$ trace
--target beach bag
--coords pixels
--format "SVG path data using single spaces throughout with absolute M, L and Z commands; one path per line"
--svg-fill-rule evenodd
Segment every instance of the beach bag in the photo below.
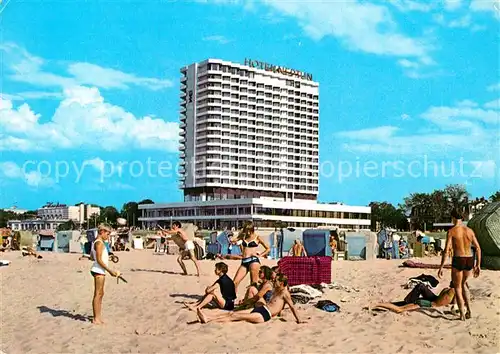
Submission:
M 320 309 L 327 312 L 336 312 L 340 311 L 340 306 L 330 300 L 321 300 L 316 304 L 316 308 Z

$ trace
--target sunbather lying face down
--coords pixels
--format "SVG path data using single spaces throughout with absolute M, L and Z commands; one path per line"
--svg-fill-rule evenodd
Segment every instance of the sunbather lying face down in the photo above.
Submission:
M 454 288 L 444 288 L 432 301 L 427 298 L 418 298 L 412 303 L 407 303 L 403 305 L 396 304 L 392 303 L 380 303 L 370 307 L 373 309 L 386 309 L 398 313 L 409 311 L 417 310 L 421 308 L 435 308 L 449 305 L 452 303 L 455 293 Z
M 287 276 L 280 274 L 276 277 L 273 295 L 268 304 L 264 305 L 257 303 L 253 310 L 245 310 L 233 312 L 227 315 L 211 318 L 210 318 L 200 309 L 196 312 L 201 323 L 216 322 L 229 322 L 244 321 L 255 324 L 266 322 L 280 313 L 286 304 L 289 306 L 293 314 L 296 319 L 297 323 L 305 323 L 299 317 L 294 305 L 290 294 L 287 288 Z

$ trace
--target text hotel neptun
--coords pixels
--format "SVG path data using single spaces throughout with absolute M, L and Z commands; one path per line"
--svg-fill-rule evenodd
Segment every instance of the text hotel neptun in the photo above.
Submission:
M 307 73 L 297 70 L 274 65 L 259 61 L 245 58 L 244 65 L 251 67 L 251 68 L 255 68 L 282 74 L 294 77 L 297 77 L 305 80 L 312 81 L 313 79 L 312 74 Z

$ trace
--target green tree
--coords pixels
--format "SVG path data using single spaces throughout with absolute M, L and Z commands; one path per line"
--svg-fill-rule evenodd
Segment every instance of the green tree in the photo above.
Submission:
M 72 220 L 69 220 L 59 225 L 58 226 L 56 230 L 58 231 L 77 230 L 79 229 L 79 225 Z
M 143 200 L 142 200 L 136 204 L 142 205 L 140 204 L 154 204 L 154 201 L 150 199 L 145 199 Z
M 120 213 L 122 218 L 126 219 L 129 226 L 134 226 L 139 224 L 138 219 L 140 215 L 138 207 L 138 203 L 134 202 L 129 202 L 124 204 L 122 208 Z
M 498 191 L 496 192 L 489 197 L 489 201 L 492 202 L 500 202 L 500 191 Z
M 120 216 L 120 214 L 116 208 L 112 206 L 107 206 L 103 208 L 102 207 L 101 212 L 99 218 L 99 223 L 107 223 L 113 226 L 116 226 L 116 221 Z
M 469 199 L 470 195 L 467 191 L 465 185 L 454 184 L 456 185 L 447 185 L 444 190 L 444 194 L 447 198 L 448 204 L 448 216 L 451 212 L 451 210 L 456 209 L 464 213 L 464 216 L 467 217 L 469 213 Z
M 407 230 L 409 226 L 407 218 L 403 208 L 397 208 L 390 203 L 383 201 L 385 202 L 372 202 L 368 205 L 371 207 L 371 229 L 376 231 L 378 227 L 382 228 L 389 227 L 398 229 L 403 230 Z

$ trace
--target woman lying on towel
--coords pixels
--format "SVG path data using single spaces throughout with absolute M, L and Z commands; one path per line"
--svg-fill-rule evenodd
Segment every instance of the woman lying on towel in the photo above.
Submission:
M 409 311 L 417 310 L 421 308 L 434 308 L 446 306 L 453 303 L 455 292 L 451 282 L 450 287 L 443 289 L 439 295 L 434 294 L 428 287 L 423 284 L 418 284 L 405 298 L 403 302 L 381 303 L 371 306 L 371 309 L 386 309 L 398 313 Z

